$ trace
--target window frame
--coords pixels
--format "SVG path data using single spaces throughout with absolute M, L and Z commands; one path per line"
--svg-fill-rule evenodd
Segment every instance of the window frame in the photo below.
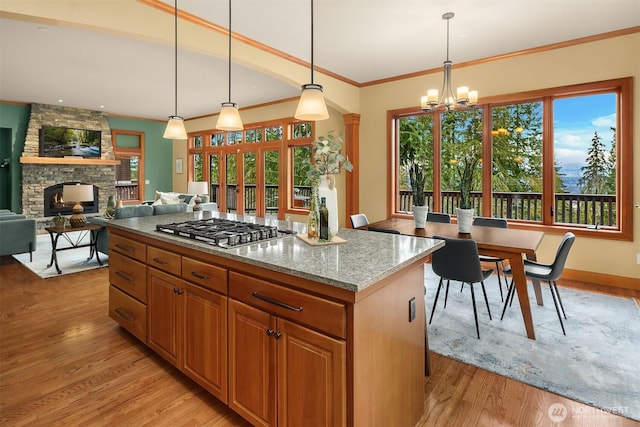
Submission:
M 145 169 L 145 159 L 144 155 L 145 147 L 145 132 L 117 129 L 111 129 L 112 142 L 115 159 L 124 158 L 138 157 L 138 180 L 137 184 L 138 190 L 138 198 L 122 200 L 123 204 L 137 204 L 143 202 L 145 199 L 145 177 L 144 173 Z M 117 142 L 117 135 L 126 135 L 137 136 L 139 140 L 139 144 L 137 148 L 127 147 L 118 147 Z
M 491 168 L 484 165 L 491 165 L 492 144 L 486 142 L 491 140 L 491 111 L 494 106 L 527 102 L 542 102 L 542 156 L 543 160 L 542 169 L 542 221 L 534 223 L 509 219 L 510 228 L 534 229 L 554 234 L 560 234 L 570 231 L 580 236 L 631 241 L 633 240 L 633 77 L 624 77 L 609 80 L 577 84 L 488 97 L 482 99 L 478 107 L 483 109 L 483 139 L 482 198 L 482 212 L 491 212 L 492 191 Z M 553 99 L 581 96 L 608 92 L 614 92 L 617 96 L 616 166 L 617 170 L 616 187 L 618 224 L 616 228 L 588 228 L 584 225 L 556 223 L 550 208 L 554 207 L 555 192 L 554 183 L 554 162 L 545 160 L 554 158 Z M 434 114 L 434 170 L 433 174 L 434 210 L 439 209 L 441 188 L 440 177 L 440 162 L 441 142 L 439 113 L 422 113 L 418 106 L 387 111 L 388 143 L 390 179 L 388 198 L 388 217 L 411 217 L 397 210 L 396 198 L 399 183 L 397 181 L 399 166 L 397 131 L 399 118 L 415 115 Z
M 291 118 L 283 118 L 274 120 L 245 124 L 245 130 L 233 134 L 241 134 L 241 140 L 228 144 L 228 132 L 211 129 L 188 134 L 187 153 L 189 175 L 188 180 L 193 180 L 194 155 L 199 154 L 203 155 L 202 172 L 202 180 L 209 182 L 210 156 L 218 153 L 220 164 L 220 187 L 226 186 L 226 177 L 223 172 L 226 167 L 226 155 L 231 153 L 242 155 L 246 152 L 256 152 L 257 177 L 256 212 L 266 208 L 264 204 L 264 195 L 262 189 L 264 179 L 262 167 L 265 151 L 278 151 L 279 169 L 279 194 L 278 219 L 284 219 L 286 214 L 295 214 L 304 215 L 308 214 L 308 208 L 294 206 L 293 195 L 293 178 L 292 173 L 293 147 L 301 145 L 311 145 L 315 138 L 315 122 L 309 122 L 311 127 L 311 137 L 306 138 L 294 137 L 293 132 L 294 125 L 306 122 Z M 277 140 L 267 140 L 267 129 L 282 127 L 282 138 Z M 254 132 L 260 130 L 262 134 L 261 141 L 246 141 L 246 131 Z M 212 134 L 224 134 L 224 143 L 216 146 L 211 146 L 211 138 Z M 237 186 L 244 185 L 242 173 L 237 173 Z M 194 147 L 194 139 L 202 137 L 202 147 Z M 219 202 L 220 211 L 224 211 L 227 207 Z M 226 197 L 219 201 L 226 203 Z

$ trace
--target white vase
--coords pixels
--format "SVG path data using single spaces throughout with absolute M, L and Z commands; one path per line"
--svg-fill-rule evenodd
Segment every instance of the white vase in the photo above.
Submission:
M 472 221 L 473 219 L 474 209 L 465 209 L 457 208 L 457 218 L 459 233 L 468 234 L 471 232 Z
M 428 206 L 412 206 L 412 209 L 414 217 L 415 224 L 415 228 L 425 228 L 427 214 L 428 212 Z
M 331 235 L 334 236 L 338 233 L 339 224 L 338 217 L 338 201 L 337 190 L 335 186 L 335 177 L 332 175 L 321 175 L 319 180 L 318 195 L 319 198 L 324 197 L 329 214 L 328 222 Z

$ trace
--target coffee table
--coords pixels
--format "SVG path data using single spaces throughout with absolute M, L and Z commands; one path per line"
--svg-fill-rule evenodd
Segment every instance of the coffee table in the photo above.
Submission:
M 49 268 L 54 264 L 58 274 L 62 274 L 58 264 L 57 252 L 85 247 L 90 247 L 90 254 L 87 260 L 90 260 L 94 254 L 100 266 L 102 262 L 99 258 L 97 247 L 97 238 L 103 227 L 102 225 L 90 223 L 84 225 L 79 227 L 60 227 L 56 226 L 52 227 L 46 227 L 45 229 L 50 235 L 52 247 L 52 251 L 50 263 L 46 266 Z M 72 245 L 71 246 L 60 248 L 57 247 L 60 236 Z M 80 243 L 89 234 L 89 243 Z M 73 238 L 69 233 L 81 232 Z

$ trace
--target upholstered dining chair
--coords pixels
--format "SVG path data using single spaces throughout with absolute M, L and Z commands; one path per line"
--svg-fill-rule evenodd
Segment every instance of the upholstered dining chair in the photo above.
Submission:
M 502 218 L 475 217 L 473 221 L 473 226 L 482 226 L 500 228 L 508 228 L 508 224 L 506 219 Z M 500 293 L 501 301 L 504 301 L 503 295 L 501 273 L 500 274 L 501 266 L 504 270 L 504 259 L 502 258 L 491 257 L 491 256 L 480 255 L 480 261 L 483 262 L 494 263 L 496 266 L 496 271 Z M 509 288 L 505 277 L 505 288 Z
M 451 223 L 451 217 L 450 215 L 446 213 L 434 212 L 428 212 L 426 221 L 429 222 L 447 223 Z
M 359 213 L 360 214 L 355 214 L 350 216 L 352 227 L 354 229 L 358 228 L 362 226 L 368 225 L 369 223 L 368 219 L 365 214 Z
M 484 281 L 493 273 L 493 270 L 483 270 L 480 263 L 477 245 L 474 240 L 433 236 L 434 239 L 440 239 L 445 241 L 445 246 L 435 251 L 432 255 L 432 269 L 440 278 L 429 322 L 431 324 L 439 296 L 444 280 L 456 280 L 468 284 L 471 288 L 471 292 L 477 337 L 480 338 L 477 312 L 474 288 L 474 283 L 480 283 L 483 291 L 485 302 L 490 320 L 491 318 L 491 313 L 484 285 Z M 446 306 L 449 286 L 447 281 L 445 296 L 444 309 Z
M 564 336 L 566 334 L 562 318 L 567 318 L 558 289 L 556 281 L 561 277 L 570 250 L 575 240 L 575 235 L 568 231 L 564 236 L 557 250 L 555 258 L 551 264 L 545 264 L 525 259 L 524 264 L 525 274 L 526 278 L 548 282 L 551 294 Z M 511 304 L 515 293 L 514 281 L 512 277 L 501 316 L 501 321 L 504 316 L 507 306 Z M 510 267 L 506 268 L 505 273 L 511 273 Z

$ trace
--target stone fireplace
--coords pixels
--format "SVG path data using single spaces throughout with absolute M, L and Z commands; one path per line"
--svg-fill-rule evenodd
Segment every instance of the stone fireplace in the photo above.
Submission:
M 103 112 L 40 104 L 32 104 L 31 111 L 24 148 L 20 161 L 22 168 L 22 209 L 24 214 L 36 218 L 44 218 L 58 214 L 45 209 L 45 189 L 61 183 L 82 183 L 94 185 L 95 212 L 104 211 L 109 195 L 115 195 L 115 169 L 116 165 L 107 113 Z M 40 130 L 43 124 L 101 131 L 101 159 L 96 159 L 39 157 Z M 89 212 L 85 206 L 85 213 Z

